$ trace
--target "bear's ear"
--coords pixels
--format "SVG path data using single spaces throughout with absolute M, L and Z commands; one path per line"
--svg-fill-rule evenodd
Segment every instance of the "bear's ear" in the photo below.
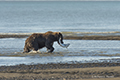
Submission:
M 62 35 L 59 31 L 58 34 L 60 37 Z
M 57 39 L 60 37 L 60 32 L 55 32 L 54 35 Z
M 60 32 L 56 32 L 53 34 L 58 35 L 60 34 Z
M 59 32 L 59 35 L 62 36 L 62 34 L 63 33 Z

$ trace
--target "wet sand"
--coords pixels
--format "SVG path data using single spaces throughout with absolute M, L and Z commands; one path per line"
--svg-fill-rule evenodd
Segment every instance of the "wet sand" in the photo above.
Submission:
M 120 40 L 120 36 L 65 36 L 64 39 L 79 40 Z
M 32 80 L 119 80 L 120 78 L 120 63 L 108 63 L 102 62 L 104 63 L 74 63 L 70 64 L 66 63 L 62 64 L 64 63 L 55 64 L 51 63 L 52 64 L 44 64 L 28 65 L 24 65 L 24 64 L 13 66 L 1 66 L 0 69 L 0 79 L 3 80 L 7 80 L 5 79 L 10 80 L 10 79 L 15 80 L 25 80 L 23 79 Z
M 64 39 L 71 40 L 120 40 L 120 36 L 114 35 L 114 36 L 112 35 L 110 36 L 111 35 L 107 36 L 93 35 L 89 36 L 76 36 L 72 35 L 74 36 L 70 35 L 71 36 L 64 35 Z M 0 38 L 25 38 L 30 36 L 30 34 L 23 34 L 25 35 L 21 34 L 0 34 Z
M 26 35 L 15 34 L 0 34 L 0 38 L 23 38 L 31 36 L 26 34 Z

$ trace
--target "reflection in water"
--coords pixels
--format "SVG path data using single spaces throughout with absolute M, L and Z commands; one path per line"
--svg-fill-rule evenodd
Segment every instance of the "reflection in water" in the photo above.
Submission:
M 6 65 L 7 66 L 11 65 L 26 64 L 39 64 L 37 63 L 41 64 L 54 63 L 77 63 L 75 62 L 84 63 L 92 63 L 95 62 L 93 63 L 98 62 L 119 62 L 120 60 L 117 58 L 120 58 L 120 57 L 108 57 L 94 56 L 55 56 L 57 57 L 53 56 L 55 57 L 51 56 L 45 56 L 47 57 L 43 56 L 45 57 L 0 57 L 0 62 L 1 60 L 0 66 Z
M 70 61 L 76 62 L 74 61 L 81 62 L 89 62 L 100 61 L 108 59 L 116 58 L 120 58 L 120 42 L 115 40 L 116 41 L 112 40 L 64 40 L 65 43 L 70 43 L 70 46 L 67 48 L 63 48 L 57 44 L 57 42 L 54 43 L 54 45 L 55 51 L 52 53 L 46 53 L 46 48 L 40 49 L 40 52 L 38 53 L 27 53 L 23 54 L 24 43 L 26 38 L 3 38 L 5 39 L 0 39 L 0 61 L 1 61 L 0 65 L 8 65 L 21 64 L 40 63 L 48 63 L 65 62 L 72 62 Z

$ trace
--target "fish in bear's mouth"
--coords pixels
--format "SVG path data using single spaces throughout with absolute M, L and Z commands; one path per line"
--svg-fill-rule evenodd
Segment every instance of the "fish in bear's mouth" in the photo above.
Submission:
M 63 44 L 61 43 L 61 39 L 59 39 L 60 46 L 65 47 L 63 48 L 67 48 L 70 44 L 69 43 L 67 44 Z

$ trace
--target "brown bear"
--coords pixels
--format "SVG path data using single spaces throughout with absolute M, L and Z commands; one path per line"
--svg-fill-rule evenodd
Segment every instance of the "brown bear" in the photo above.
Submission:
M 45 33 L 34 33 L 26 39 L 24 49 L 24 53 L 27 53 L 31 51 L 31 50 L 36 51 L 44 47 L 46 47 L 48 51 L 49 52 L 53 52 L 54 50 L 53 44 L 56 40 L 60 46 L 65 47 L 67 47 L 71 44 L 64 44 L 63 41 L 63 35 L 59 32 L 55 32 L 49 31 Z

